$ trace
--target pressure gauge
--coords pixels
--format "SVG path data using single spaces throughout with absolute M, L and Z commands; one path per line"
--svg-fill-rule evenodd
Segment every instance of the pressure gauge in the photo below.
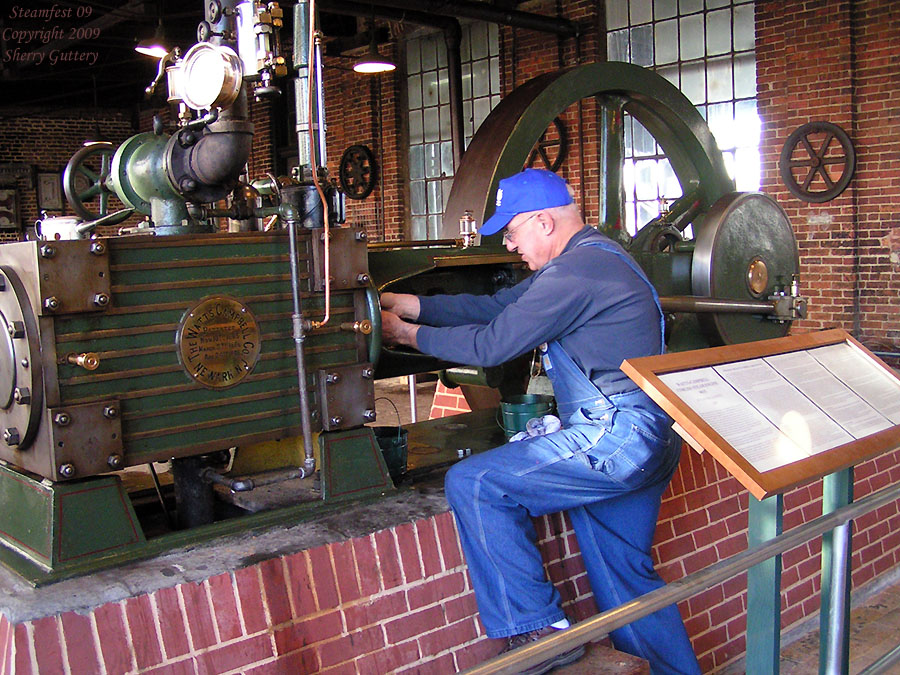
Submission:
M 181 63 L 179 83 L 184 102 L 193 110 L 209 110 L 215 107 L 222 109 L 227 108 L 233 104 L 237 98 L 242 84 L 242 64 L 237 54 L 227 46 L 208 43 L 198 43 L 189 49 Z

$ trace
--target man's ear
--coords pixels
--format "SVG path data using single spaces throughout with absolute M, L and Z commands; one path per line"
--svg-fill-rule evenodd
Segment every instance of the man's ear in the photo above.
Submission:
M 555 221 L 545 210 L 538 219 L 542 235 L 549 235 L 553 233 L 555 229 Z

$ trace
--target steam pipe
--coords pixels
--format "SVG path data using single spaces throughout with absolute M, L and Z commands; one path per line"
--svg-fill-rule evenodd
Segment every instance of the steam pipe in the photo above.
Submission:
M 296 355 L 301 410 L 301 425 L 305 454 L 304 464 L 299 477 L 303 478 L 315 471 L 315 460 L 312 439 L 311 420 L 304 349 L 303 344 L 305 340 L 305 322 L 302 312 L 302 306 L 299 283 L 298 256 L 296 240 L 297 234 L 297 224 L 296 213 L 294 207 L 289 207 L 284 215 L 284 219 L 288 227 L 291 282 L 293 305 L 292 321 Z

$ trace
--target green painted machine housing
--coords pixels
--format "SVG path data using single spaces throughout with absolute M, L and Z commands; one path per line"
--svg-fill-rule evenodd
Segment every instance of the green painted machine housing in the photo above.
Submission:
M 292 300 L 287 233 L 250 233 L 160 237 L 136 236 L 87 241 L 25 242 L 0 247 L 0 264 L 10 280 L 3 295 L 12 296 L 13 277 L 24 289 L 0 307 L 8 332 L 13 311 L 32 312 L 38 332 L 27 328 L 3 359 L 8 363 L 31 359 L 30 371 L 43 370 L 43 391 L 33 391 L 29 403 L 10 402 L 0 413 L 0 426 L 30 427 L 33 436 L 20 444 L 0 443 L 0 459 L 55 481 L 89 476 L 122 467 L 189 456 L 272 439 L 299 436 L 301 428 L 295 343 L 292 333 Z M 323 428 L 321 406 L 328 407 L 327 431 L 362 427 L 366 410 L 374 409 L 373 371 L 366 336 L 350 327 L 370 318 L 366 244 L 355 228 L 342 228 L 331 235 L 340 252 L 332 268 L 331 317 L 327 325 L 307 332 L 303 344 L 314 432 Z M 242 381 L 228 388 L 207 388 L 191 378 L 177 357 L 176 331 L 186 312 L 203 298 L 220 295 L 241 302 L 257 320 L 261 344 L 259 360 Z M 300 230 L 298 241 L 301 292 L 304 316 L 312 321 L 323 318 L 321 230 Z M 81 354 L 95 354 L 100 362 L 94 371 L 69 362 Z M 333 393 L 325 376 L 335 369 L 344 375 Z M 15 372 L 13 388 L 19 389 L 24 375 Z

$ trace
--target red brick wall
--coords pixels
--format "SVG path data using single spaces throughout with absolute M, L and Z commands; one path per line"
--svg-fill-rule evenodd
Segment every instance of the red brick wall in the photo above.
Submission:
M 65 112 L 49 114 L 46 110 L 5 108 L 0 119 L 0 163 L 23 163 L 33 167 L 33 181 L 18 179 L 15 184 L 18 190 L 20 221 L 23 227 L 31 227 L 39 216 L 36 179 L 38 172 L 50 172 L 62 174 L 67 163 L 87 139 L 94 139 L 98 130 L 104 139 L 120 144 L 135 132 L 132 116 L 128 111 L 69 110 Z M 63 198 L 63 210 L 49 215 L 73 215 L 72 211 Z M 0 232 L 0 241 L 16 239 L 15 234 L 11 232 Z
M 0 616 L 0 669 L 1 673 L 101 672 L 100 663 L 108 675 L 124 673 L 213 673 L 236 670 L 252 675 L 294 673 L 449 673 L 468 668 L 497 653 L 502 643 L 484 637 L 451 514 L 445 513 L 364 536 L 280 557 L 194 583 L 187 583 L 97 607 L 84 614 L 69 612 L 14 624 Z M 576 555 L 572 529 L 557 515 L 536 520 L 544 559 L 551 578 L 558 582 L 567 610 L 581 619 L 597 611 L 588 593 L 584 567 Z

